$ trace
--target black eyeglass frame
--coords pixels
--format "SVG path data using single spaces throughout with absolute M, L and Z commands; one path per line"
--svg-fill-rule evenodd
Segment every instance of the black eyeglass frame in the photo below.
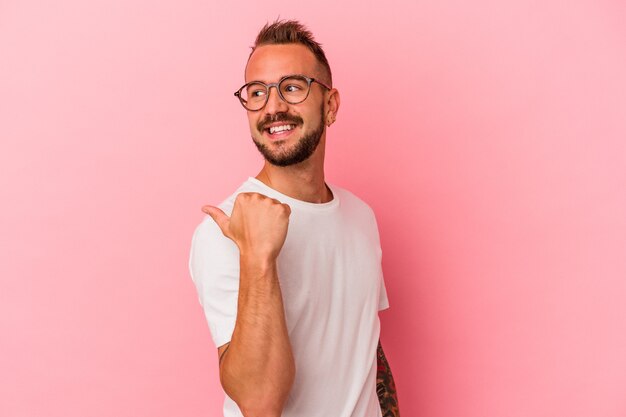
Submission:
M 278 82 L 266 84 L 266 83 L 259 81 L 252 81 L 245 84 L 238 90 L 234 94 L 239 100 L 243 107 L 248 111 L 261 111 L 265 106 L 269 98 L 271 87 L 276 87 L 279 97 L 285 102 L 289 104 L 298 104 L 305 101 L 310 93 L 312 83 L 316 82 L 331 91 L 332 88 L 314 78 L 309 77 L 302 74 L 291 74 L 282 77 Z M 285 99 L 280 90 L 279 85 L 286 79 L 290 78 L 292 77 L 301 77 L 307 81 L 307 94 L 303 99 L 297 102 L 291 102 Z M 264 104 L 258 109 L 252 110 L 245 106 L 246 101 L 241 95 L 242 90 L 252 84 L 258 84 L 263 85 L 266 89 L 266 94 Z

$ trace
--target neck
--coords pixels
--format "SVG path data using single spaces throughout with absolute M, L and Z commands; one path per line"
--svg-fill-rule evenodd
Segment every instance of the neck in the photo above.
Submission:
M 311 157 L 301 163 L 285 167 L 274 166 L 266 161 L 263 167 L 255 178 L 277 191 L 290 197 L 300 200 L 312 203 L 325 203 L 332 200 L 333 196 L 330 190 L 326 185 L 324 179 L 324 169 L 323 165 L 324 157 L 324 143 L 320 143 Z

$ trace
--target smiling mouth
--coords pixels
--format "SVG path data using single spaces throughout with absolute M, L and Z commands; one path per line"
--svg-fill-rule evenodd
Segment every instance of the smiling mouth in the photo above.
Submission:
M 272 135 L 289 132 L 295 129 L 296 125 L 294 124 L 283 124 L 285 125 L 273 126 L 272 126 L 263 130 L 271 135 Z

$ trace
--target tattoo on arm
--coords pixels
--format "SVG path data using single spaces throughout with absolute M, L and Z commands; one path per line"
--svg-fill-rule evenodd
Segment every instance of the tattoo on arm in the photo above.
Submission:
M 398 401 L 395 384 L 388 362 L 384 354 L 381 344 L 379 340 L 377 352 L 377 378 L 376 389 L 383 417 L 398 417 L 400 416 L 399 412 Z

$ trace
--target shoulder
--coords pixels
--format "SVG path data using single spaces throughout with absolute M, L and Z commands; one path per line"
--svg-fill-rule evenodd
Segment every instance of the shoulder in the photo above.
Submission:
M 353 192 L 348 190 L 345 188 L 331 184 L 332 191 L 337 193 L 340 199 L 342 207 L 352 213 L 363 215 L 369 217 L 375 218 L 375 214 L 373 210 L 369 204 L 364 200 Z
M 211 204 L 221 209 L 226 215 L 230 216 L 232 212 L 237 195 L 244 192 L 256 191 L 253 184 L 248 181 L 244 181 L 234 192 L 224 199 L 218 204 Z M 205 214 L 200 223 L 195 227 L 194 236 L 199 233 L 206 232 L 213 234 L 217 232 L 221 234 L 221 231 L 217 225 L 208 214 Z
M 242 193 L 248 193 L 253 192 L 257 193 L 264 194 L 264 189 L 254 182 L 250 180 L 251 176 L 249 179 L 245 181 L 230 195 L 217 205 L 226 215 L 231 216 L 233 208 L 238 195 Z
M 232 249 L 237 246 L 231 240 L 224 236 L 221 230 L 215 221 L 208 214 L 204 214 L 204 216 L 200 222 L 194 229 L 192 239 L 192 249 L 198 247 L 203 249 L 212 248 Z M 253 191 L 248 182 L 246 181 L 237 188 L 237 190 L 224 199 L 218 204 L 213 204 L 224 212 L 227 216 L 231 215 L 237 195 L 243 192 Z
M 340 198 L 341 210 L 345 219 L 349 219 L 348 222 L 356 227 L 359 231 L 363 232 L 372 239 L 376 241 L 380 241 L 380 237 L 378 229 L 378 224 L 375 213 L 371 206 L 363 199 L 358 196 L 354 193 L 344 188 L 335 186 L 332 190 L 336 190 Z

